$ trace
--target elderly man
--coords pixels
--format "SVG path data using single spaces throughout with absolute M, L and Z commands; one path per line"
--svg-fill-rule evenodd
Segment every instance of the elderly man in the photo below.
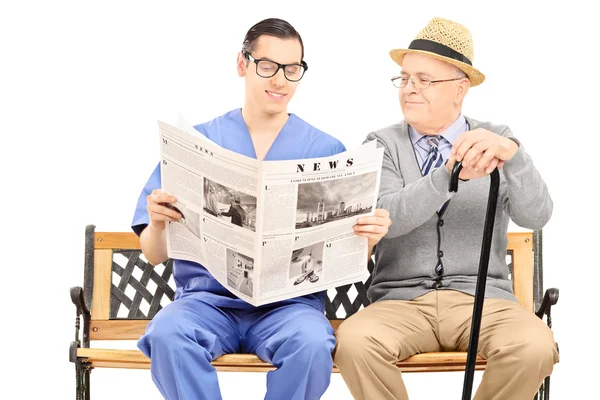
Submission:
M 473 44 L 470 32 L 459 23 L 434 17 L 407 48 L 390 51 L 391 58 L 402 67 L 400 75 L 391 80 L 397 88 L 404 121 L 369 134 L 366 141 L 376 140 L 385 150 L 378 206 L 389 211 L 392 224 L 388 233 L 374 249 L 375 266 L 372 284 L 367 292 L 372 304 L 343 322 L 338 330 L 334 360 L 354 397 L 358 399 L 407 399 L 408 395 L 396 363 L 419 352 L 467 351 L 481 246 L 481 238 L 489 188 L 489 179 L 481 179 L 500 166 L 501 185 L 494 229 L 478 352 L 489 362 L 474 399 L 532 399 L 544 378 L 550 374 L 558 357 L 552 332 L 538 317 L 518 304 L 514 295 L 505 259 L 509 219 L 528 229 L 541 229 L 551 217 L 553 205 L 546 186 L 530 157 L 508 127 L 481 121 L 462 115 L 462 103 L 470 88 L 484 82 L 485 76 L 472 66 Z M 451 168 L 457 160 L 462 162 L 460 190 L 453 194 L 448 191 Z

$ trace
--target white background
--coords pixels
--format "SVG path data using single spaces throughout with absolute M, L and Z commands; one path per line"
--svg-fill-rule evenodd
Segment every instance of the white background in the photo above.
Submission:
M 361 2 L 354 5 L 340 1 L 269 2 L 264 0 L 239 2 L 73 1 L 3 2 L 0 8 L 0 114 L 2 134 L 1 156 L 2 266 L 0 331 L 3 374 L 0 398 L 68 399 L 74 396 L 74 366 L 68 362 L 68 347 L 74 332 L 74 307 L 69 300 L 69 287 L 82 284 L 85 224 L 95 224 L 100 231 L 128 231 L 138 194 L 158 160 L 157 119 L 176 124 L 178 111 L 195 125 L 243 104 L 243 81 L 236 75 L 235 59 L 247 29 L 263 18 L 275 16 L 289 20 L 303 36 L 309 67 L 289 110 L 342 140 L 349 149 L 359 145 L 368 132 L 401 120 L 397 91 L 388 80 L 399 71 L 388 55 L 390 48 L 406 46 L 434 15 L 457 20 L 470 28 L 475 40 L 474 65 L 487 75 L 486 83 L 470 91 L 463 111 L 473 118 L 508 124 L 530 154 L 547 183 L 555 204 L 554 215 L 544 232 L 545 287 L 559 287 L 561 299 L 553 312 L 555 333 L 562 357 L 552 377 L 552 399 L 574 399 L 594 390 L 597 374 L 598 340 L 590 325 L 597 318 L 598 258 L 598 214 L 592 192 L 597 183 L 597 65 L 597 20 L 584 2 L 506 1 L 490 4 L 480 1 Z M 147 371 L 93 370 L 92 393 L 94 399 L 160 399 Z M 462 373 L 404 374 L 412 399 L 459 399 L 462 388 Z M 224 399 L 262 399 L 265 391 L 265 374 L 221 373 L 220 378 Z M 342 378 L 336 373 L 324 399 L 350 399 Z

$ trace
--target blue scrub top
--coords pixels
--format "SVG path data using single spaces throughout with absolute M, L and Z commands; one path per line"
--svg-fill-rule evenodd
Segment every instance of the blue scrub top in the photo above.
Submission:
M 283 127 L 266 155 L 264 160 L 283 160 L 325 157 L 340 153 L 346 150 L 345 146 L 337 139 L 317 129 L 293 114 L 289 114 L 289 118 Z M 238 298 L 223 286 L 200 264 L 183 260 L 174 260 L 173 274 L 176 285 L 176 298 L 192 296 L 220 307 L 241 308 L 254 308 L 254 306 Z M 205 123 L 197 125 L 194 128 L 220 146 L 249 157 L 256 158 L 253 143 L 240 109 L 236 109 Z M 161 180 L 159 163 L 156 167 L 139 196 L 132 223 L 132 229 L 139 236 L 150 221 L 146 208 L 147 202 L 146 197 L 155 189 L 159 189 Z M 268 307 L 294 303 L 306 303 L 324 312 L 325 291 L 266 305 Z

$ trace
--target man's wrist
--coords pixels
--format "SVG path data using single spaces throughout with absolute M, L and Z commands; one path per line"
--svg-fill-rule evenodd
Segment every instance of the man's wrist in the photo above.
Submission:
M 147 227 L 151 229 L 149 230 L 154 233 L 159 234 L 166 229 L 166 222 L 164 221 L 159 221 L 161 222 L 156 222 L 154 223 L 150 222 Z

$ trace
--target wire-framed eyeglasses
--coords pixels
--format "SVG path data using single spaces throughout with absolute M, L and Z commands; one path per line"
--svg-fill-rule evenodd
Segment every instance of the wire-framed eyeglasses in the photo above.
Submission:
M 396 77 L 391 78 L 392 83 L 395 87 L 399 88 L 403 88 L 407 86 L 409 79 L 415 88 L 421 90 L 429 88 L 431 84 L 442 82 L 457 81 L 466 78 L 462 77 L 450 79 L 438 80 L 430 80 L 425 78 L 411 77 L 396 76 Z

